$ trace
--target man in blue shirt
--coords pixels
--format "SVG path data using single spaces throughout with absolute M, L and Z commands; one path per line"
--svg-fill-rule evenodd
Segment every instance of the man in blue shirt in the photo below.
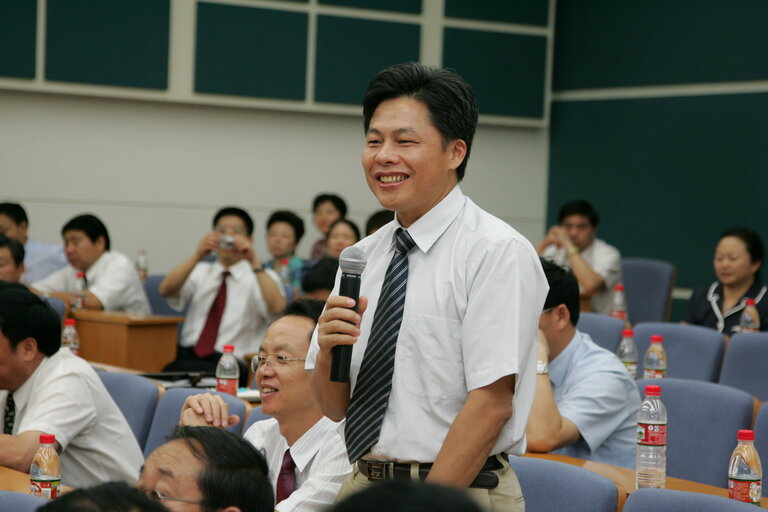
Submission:
M 550 288 L 540 320 L 535 398 L 526 430 L 529 452 L 549 452 L 631 468 L 635 466 L 636 432 L 636 417 L 640 404 L 640 397 L 633 380 L 615 355 L 595 344 L 588 335 L 577 330 L 575 326 L 579 316 L 579 294 L 578 283 L 571 272 L 549 261 L 541 260 Z
M 33 240 L 28 237 L 29 221 L 25 210 L 19 203 L 3 202 L 0 206 L 0 233 L 10 238 L 18 240 L 24 246 L 25 252 L 24 264 L 25 270 L 21 280 L 27 284 L 37 281 L 66 266 L 67 262 L 62 246 L 58 244 L 47 244 Z

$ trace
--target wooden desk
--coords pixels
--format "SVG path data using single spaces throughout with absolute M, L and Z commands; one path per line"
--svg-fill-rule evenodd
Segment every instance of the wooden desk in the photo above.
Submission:
M 172 316 L 134 315 L 122 313 L 85 310 L 73 310 L 72 315 L 77 321 L 76 326 L 80 340 L 80 357 L 90 361 L 109 364 L 149 372 L 157 372 L 176 358 L 178 324 L 183 322 L 184 318 Z
M 575 465 L 601 475 L 615 482 L 618 486 L 626 491 L 627 496 L 636 489 L 636 476 L 634 470 L 561 455 L 542 453 L 525 453 L 526 457 L 538 458 Z M 727 498 L 729 493 L 727 489 L 668 476 L 666 480 L 666 488 L 671 490 L 693 492 L 714 495 Z M 768 507 L 768 498 L 761 498 L 762 508 Z
M 28 494 L 30 490 L 30 485 L 29 474 L 5 467 L 0 466 L 0 490 L 7 491 L 11 491 Z M 63 493 L 73 490 L 70 486 L 60 485 L 60 492 Z

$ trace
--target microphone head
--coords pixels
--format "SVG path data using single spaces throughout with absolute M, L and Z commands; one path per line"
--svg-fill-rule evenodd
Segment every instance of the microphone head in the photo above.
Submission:
M 366 256 L 363 250 L 355 246 L 351 246 L 346 248 L 341 252 L 339 262 L 340 270 L 344 273 L 360 275 L 363 271 L 367 262 Z

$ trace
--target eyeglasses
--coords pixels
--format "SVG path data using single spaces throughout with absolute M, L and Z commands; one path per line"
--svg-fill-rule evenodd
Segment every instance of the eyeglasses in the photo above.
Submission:
M 232 233 L 235 234 L 243 235 L 247 232 L 244 229 L 240 228 L 230 228 L 222 226 L 217 226 L 214 228 L 217 233 L 222 234 Z
M 262 366 L 267 366 L 273 368 L 287 366 L 290 362 L 305 361 L 305 359 L 291 358 L 278 354 L 269 354 L 267 355 L 258 355 L 253 357 L 251 361 L 251 368 L 254 373 Z M 274 358 L 272 362 L 270 362 L 270 358 Z
M 542 314 L 546 314 L 554 310 L 556 308 L 554 307 L 549 307 L 551 308 L 547 308 L 542 311 Z
M 160 491 L 156 489 L 144 490 L 147 497 L 155 502 L 170 501 L 180 502 L 199 505 L 203 503 L 202 501 L 189 500 L 187 499 L 170 497 L 164 494 Z

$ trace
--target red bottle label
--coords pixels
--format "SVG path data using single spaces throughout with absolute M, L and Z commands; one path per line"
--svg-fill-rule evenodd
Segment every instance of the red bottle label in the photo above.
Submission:
M 623 321 L 627 320 L 626 319 L 626 311 L 620 311 L 614 310 L 610 312 L 610 316 L 617 318 Z
M 237 379 L 217 379 L 217 391 L 237 396 Z
M 761 479 L 751 480 L 745 480 L 729 478 L 728 486 L 729 492 L 729 498 L 740 501 L 760 506 L 761 486 Z
M 667 424 L 658 424 L 638 423 L 637 428 L 637 443 L 641 445 L 656 446 L 665 446 L 667 443 Z
M 30 479 L 30 494 L 36 496 L 48 499 L 55 499 L 58 495 L 58 489 L 60 484 L 60 480 L 42 480 Z
M 666 377 L 666 370 L 644 369 L 643 376 L 644 379 L 658 379 Z

